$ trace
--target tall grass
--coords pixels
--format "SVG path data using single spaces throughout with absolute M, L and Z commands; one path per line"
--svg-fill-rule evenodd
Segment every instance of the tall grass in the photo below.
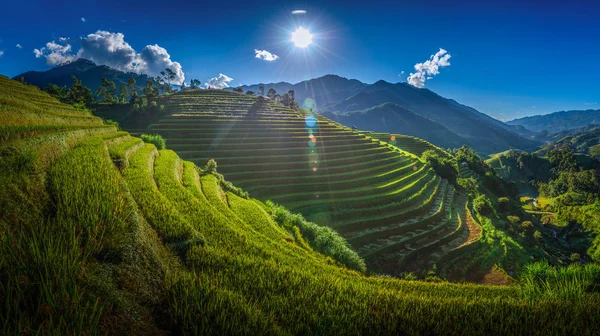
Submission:
M 331 257 L 347 267 L 362 272 L 366 272 L 366 265 L 364 261 L 350 246 L 347 241 L 334 230 L 328 227 L 318 225 L 307 221 L 300 214 L 293 214 L 287 209 L 267 200 L 266 205 L 269 212 L 277 222 L 284 227 L 291 228 L 297 227 L 313 249 Z
M 600 265 L 594 264 L 581 265 L 579 264 L 572 264 L 567 267 L 554 267 L 549 265 L 546 261 L 526 265 L 519 281 L 521 293 L 523 297 L 531 301 L 546 300 L 578 300 L 585 296 L 587 291 L 591 290 L 594 285 L 597 286 L 600 281 Z

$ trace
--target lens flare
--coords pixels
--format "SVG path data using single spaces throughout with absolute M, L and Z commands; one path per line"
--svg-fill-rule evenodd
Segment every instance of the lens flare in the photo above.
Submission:
M 395 141 L 396 140 L 396 136 L 392 135 L 391 137 L 391 141 Z
M 313 115 L 309 115 L 305 117 L 305 122 L 306 126 L 310 129 L 315 128 L 317 124 L 317 118 Z

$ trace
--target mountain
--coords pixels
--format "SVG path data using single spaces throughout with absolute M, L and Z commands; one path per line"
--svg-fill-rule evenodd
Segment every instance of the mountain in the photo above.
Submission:
M 377 132 L 396 133 L 413 136 L 417 136 L 446 148 L 457 148 L 466 143 L 466 140 L 440 124 L 393 103 L 386 103 L 364 110 L 338 114 L 325 111 L 322 115 L 345 125 L 361 125 L 361 129 L 369 130 Z
M 564 131 L 559 133 L 553 134 L 557 140 L 555 142 L 551 143 L 544 147 L 544 151 L 556 145 L 561 146 L 566 146 L 570 148 L 578 154 L 592 155 L 590 156 L 600 157 L 600 125 L 596 125 L 594 129 L 592 126 L 585 128 L 580 128 L 582 131 L 575 133 L 568 134 L 561 136 L 568 131 Z
M 290 90 L 294 90 L 296 99 L 299 103 L 301 107 L 307 107 L 310 103 L 307 104 L 306 98 L 311 98 L 316 104 L 316 109 L 325 104 L 342 100 L 352 95 L 357 93 L 368 85 L 355 79 L 349 79 L 335 75 L 325 75 L 325 76 L 300 82 L 296 84 L 291 84 L 286 82 L 272 83 L 265 84 L 261 83 L 247 86 L 245 85 L 240 87 L 245 91 L 249 90 L 259 92 L 259 87 L 264 85 L 265 95 L 271 87 L 280 94 L 286 93 Z
M 74 75 L 81 80 L 83 85 L 89 87 L 94 92 L 100 86 L 101 78 L 105 78 L 116 83 L 117 90 L 121 85 L 126 85 L 130 77 L 136 78 L 137 87 L 142 88 L 149 77 L 146 75 L 142 75 L 134 73 L 127 73 L 102 65 L 98 65 L 91 61 L 84 59 L 78 59 L 72 62 L 63 64 L 46 71 L 30 71 L 17 75 L 12 79 L 16 79 L 23 77 L 25 82 L 39 87 L 43 89 L 50 84 L 55 84 L 59 86 L 71 86 L 73 81 L 70 75 Z
M 538 132 L 547 131 L 553 133 L 555 133 L 580 127 L 587 126 L 591 124 L 600 124 L 600 109 L 596 110 L 588 109 L 590 110 L 578 110 L 562 111 L 549 114 L 526 117 L 517 119 L 507 122 L 510 125 L 520 125 L 532 131 Z
M 263 85 L 266 93 L 271 87 L 281 94 L 291 89 L 295 91 L 296 99 L 302 107 L 311 107 L 309 97 L 315 101 L 314 107 L 316 111 L 344 124 L 366 130 L 376 130 L 409 134 L 426 139 L 441 147 L 447 148 L 459 145 L 468 145 L 483 154 L 494 153 L 510 149 L 534 150 L 542 143 L 533 138 L 529 131 L 506 124 L 474 109 L 438 95 L 430 90 L 417 88 L 405 83 L 391 83 L 381 80 L 372 84 L 366 84 L 354 79 L 349 79 L 334 75 L 328 75 L 294 84 L 282 82 L 277 83 L 242 86 L 244 90 L 258 91 L 259 86 Z M 399 115 L 408 116 L 408 112 L 430 120 L 426 122 L 411 115 L 410 120 L 415 123 L 404 124 Z M 382 122 L 384 111 L 400 113 Z M 386 102 L 393 104 L 383 106 Z

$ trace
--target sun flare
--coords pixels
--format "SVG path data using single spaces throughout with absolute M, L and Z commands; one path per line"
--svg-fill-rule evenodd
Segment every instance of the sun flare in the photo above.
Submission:
M 304 27 L 299 27 L 292 33 L 291 40 L 294 43 L 296 47 L 301 48 L 305 48 L 309 46 L 312 42 L 313 36 L 308 29 L 302 28 Z

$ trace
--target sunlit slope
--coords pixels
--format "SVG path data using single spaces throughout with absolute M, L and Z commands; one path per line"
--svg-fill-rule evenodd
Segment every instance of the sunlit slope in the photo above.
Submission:
M 0 98 L 3 120 L 15 120 L 37 107 L 38 122 L 3 124 L 3 137 L 0 149 L 0 334 L 113 335 L 206 334 L 521 334 L 595 334 L 599 297 L 595 293 L 573 302 L 550 301 L 530 302 L 521 299 L 517 287 L 492 287 L 418 282 L 371 277 L 344 267 L 334 259 L 314 251 L 319 247 L 292 222 L 275 220 L 267 206 L 255 199 L 244 199 L 224 190 L 217 177 L 202 171 L 170 150 L 161 150 L 107 126 L 86 112 L 73 110 L 35 89 L 0 77 Z M 44 126 L 62 112 L 65 127 L 53 129 Z M 21 104 L 31 104 L 30 109 L 22 113 Z M 55 107 L 46 114 L 44 104 Z M 81 125 L 78 117 L 88 119 Z
M 463 244 L 468 234 L 464 213 L 466 199 L 409 151 L 420 155 L 424 150 L 432 148 L 443 151 L 420 139 L 398 135 L 396 143 L 385 144 L 377 138 L 389 140 L 389 135 L 356 132 L 317 115 L 284 107 L 267 99 L 224 91 L 212 90 L 195 90 L 176 94 L 163 100 L 165 112 L 171 114 L 149 127 L 149 131 L 161 134 L 171 148 L 183 158 L 202 166 L 212 157 L 216 160 L 220 171 L 226 178 L 261 200 L 271 200 L 301 213 L 314 222 L 332 227 L 342 234 L 366 261 L 371 271 L 398 275 L 409 270 L 423 273 L 446 253 Z

